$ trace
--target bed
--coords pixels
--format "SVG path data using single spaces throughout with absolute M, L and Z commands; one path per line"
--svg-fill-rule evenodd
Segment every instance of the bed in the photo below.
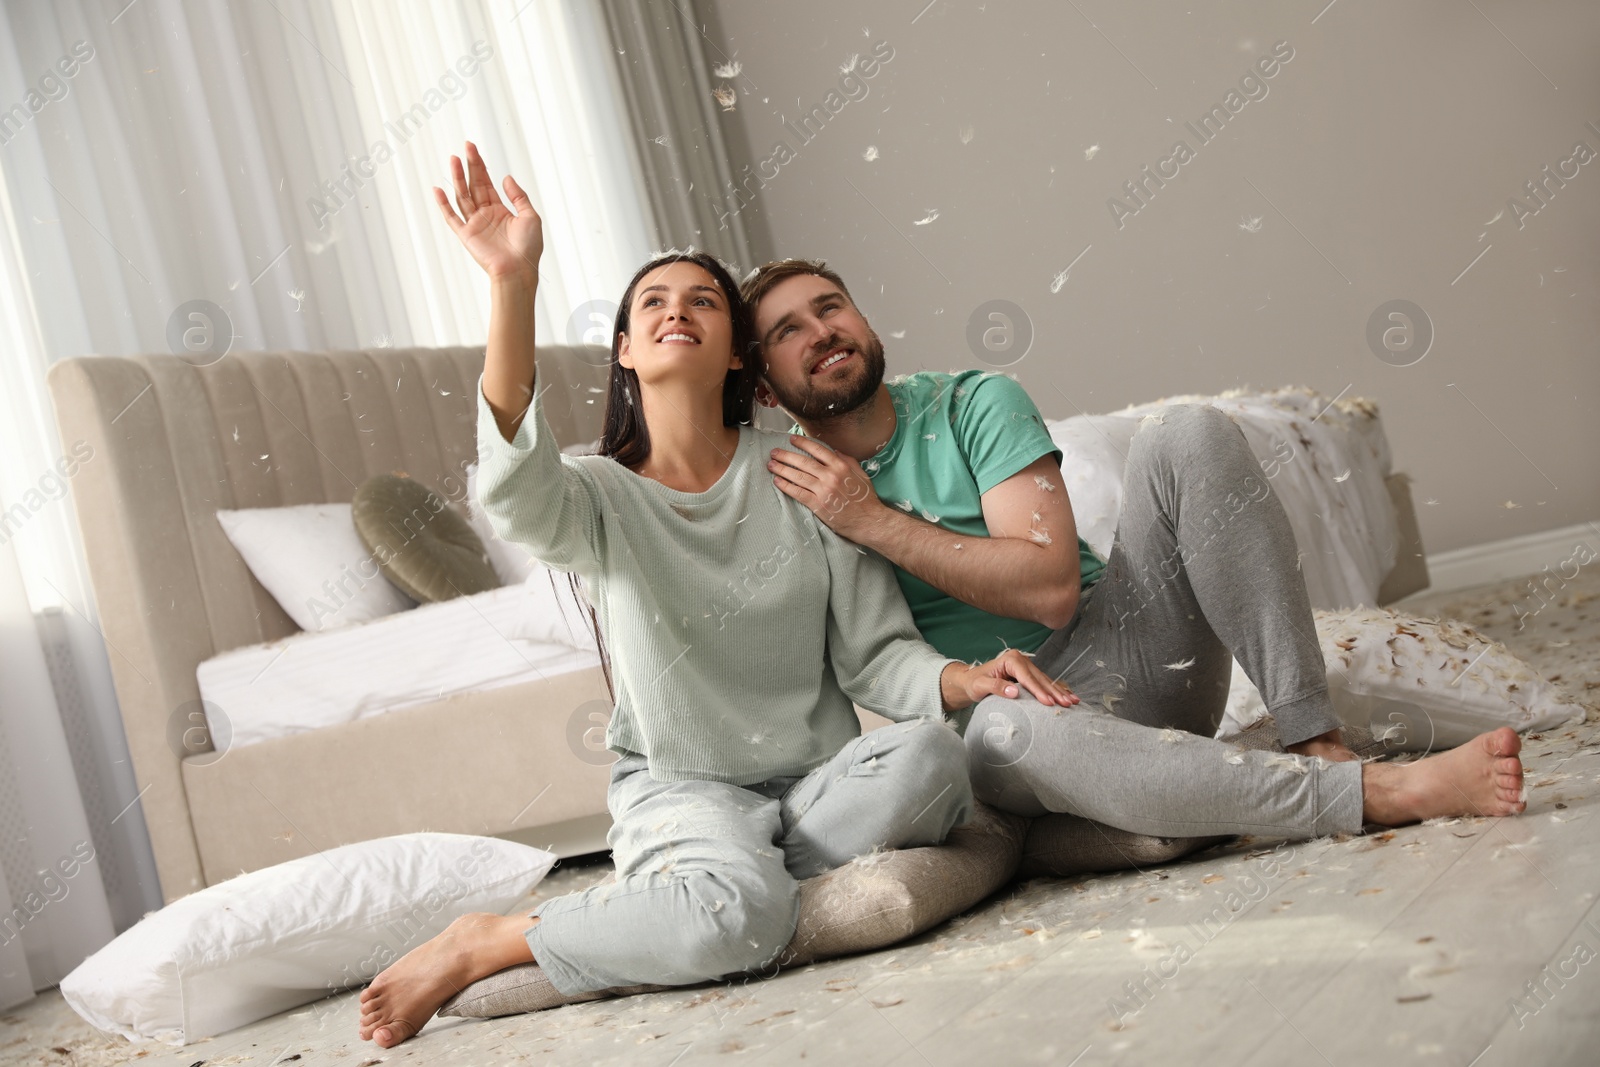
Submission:
M 608 706 L 603 676 L 594 666 L 491 689 L 453 693 L 386 713 L 226 750 L 185 755 L 184 733 L 200 720 L 197 665 L 222 653 L 292 636 L 300 630 L 247 568 L 214 517 L 218 509 L 350 501 L 357 486 L 372 475 L 400 470 L 433 487 L 476 458 L 474 393 L 483 358 L 482 348 L 415 348 L 315 353 L 237 353 L 202 368 L 171 355 L 72 358 L 54 364 L 48 376 L 63 441 L 85 440 L 95 454 L 74 479 L 73 497 L 165 901 L 237 874 L 353 841 L 421 829 L 503 835 L 568 856 L 605 847 L 607 762 L 569 748 L 569 725 L 592 729 L 591 711 Z M 545 411 L 563 444 L 597 437 L 604 353 L 553 346 L 541 349 L 540 372 L 550 384 Z
M 441 679 L 441 693 L 416 692 L 386 708 L 374 702 L 344 719 L 230 744 L 225 751 L 186 751 L 185 735 L 203 716 L 197 671 L 226 665 L 235 691 L 248 690 L 250 666 L 286 641 L 324 641 L 335 634 L 304 635 L 249 571 L 215 519 L 217 510 L 347 501 L 366 477 L 399 470 L 435 488 L 475 459 L 475 390 L 483 359 L 482 348 L 413 348 L 315 353 L 239 353 L 202 368 L 171 355 L 73 358 L 54 364 L 48 376 L 63 442 L 85 441 L 95 453 L 75 478 L 72 492 L 164 898 L 169 901 L 234 875 L 354 841 L 421 830 L 500 835 L 568 855 L 604 849 L 608 756 L 596 742 L 610 707 L 603 678 L 590 652 L 554 643 L 536 652 L 537 671 L 518 677 L 516 662 L 475 684 L 466 675 Z M 602 350 L 547 346 L 539 350 L 548 419 L 564 446 L 598 437 L 605 356 Z M 1356 479 L 1386 498 L 1392 539 L 1376 602 L 1386 603 L 1428 585 L 1405 476 L 1390 471 L 1386 444 Z M 497 603 L 489 593 L 476 605 L 445 603 L 412 610 L 446 618 Z M 1133 409 L 1093 432 L 1108 441 L 1141 416 Z M 1105 537 L 1107 516 L 1101 507 L 1085 517 Z M 374 688 L 357 686 L 348 700 L 367 699 Z

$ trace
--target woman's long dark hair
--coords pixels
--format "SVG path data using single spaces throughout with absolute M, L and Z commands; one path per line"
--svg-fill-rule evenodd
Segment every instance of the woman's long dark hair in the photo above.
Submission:
M 724 426 L 750 425 L 753 421 L 755 392 L 761 372 L 760 354 L 755 343 L 753 323 L 730 269 L 711 253 L 692 249 L 685 251 L 670 251 L 653 257 L 638 270 L 629 283 L 622 297 L 612 332 L 610 368 L 604 424 L 596 455 L 609 457 L 632 471 L 647 460 L 652 449 L 647 424 L 644 420 L 641 387 L 637 372 L 619 363 L 621 338 L 631 332 L 631 306 L 637 287 L 645 276 L 664 265 L 680 262 L 696 264 L 710 274 L 725 295 L 731 322 L 733 352 L 742 355 L 742 368 L 730 369 L 724 381 L 722 406 Z M 586 611 L 590 628 L 595 637 L 607 686 L 614 701 L 615 697 L 609 658 L 593 604 L 584 594 L 577 574 L 568 574 L 574 595 Z

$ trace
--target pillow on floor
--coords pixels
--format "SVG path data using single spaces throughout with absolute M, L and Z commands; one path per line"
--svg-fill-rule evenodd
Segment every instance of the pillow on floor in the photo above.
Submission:
M 1365 727 L 1391 751 L 1422 752 L 1455 747 L 1488 730 L 1508 725 L 1521 732 L 1550 728 L 1584 713 L 1517 655 L 1464 624 L 1448 619 L 1419 617 L 1380 607 L 1314 612 L 1334 708 L 1347 727 Z M 1232 735 L 1266 711 L 1258 692 L 1235 662 L 1228 706 L 1217 736 Z
M 908 938 L 971 908 L 1012 879 L 1020 856 L 1027 820 L 977 802 L 973 820 L 951 831 L 943 845 L 878 852 L 800 883 L 801 905 L 795 934 L 775 962 L 782 968 L 847 954 L 875 950 Z M 440 1007 L 440 1016 L 487 1017 L 521 1013 L 612 996 L 674 988 L 654 985 L 622 988 L 568 997 L 558 992 L 535 963 L 505 969 L 471 984 Z
M 1053 813 L 1034 818 L 1027 834 L 1018 873 L 1018 877 L 1068 877 L 1077 875 L 1158 866 L 1231 840 L 1230 835 L 1183 838 L 1168 838 L 1134 833 L 1071 814 Z
M 777 960 L 778 966 L 798 966 L 818 960 L 878 949 L 909 938 L 969 909 L 1009 882 L 1016 872 L 1028 820 L 975 801 L 975 818 L 950 832 L 943 845 L 878 852 L 801 882 L 801 904 L 796 932 Z
M 550 852 L 499 839 L 447 833 L 412 833 L 346 845 L 238 876 L 186 896 L 145 917 L 83 962 L 59 983 L 64 1000 L 91 1025 L 136 1041 L 157 1040 L 178 1046 L 212 1036 L 365 982 L 415 946 L 438 934 L 455 918 L 467 912 L 502 913 L 535 888 L 556 860 Z

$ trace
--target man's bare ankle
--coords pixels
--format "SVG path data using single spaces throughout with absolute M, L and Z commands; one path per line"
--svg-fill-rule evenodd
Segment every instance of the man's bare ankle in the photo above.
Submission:
M 1399 767 L 1375 763 L 1369 763 L 1362 766 L 1363 816 L 1365 821 L 1386 826 L 1399 826 L 1416 820 L 1410 813 L 1408 805 L 1403 793 L 1403 781 Z

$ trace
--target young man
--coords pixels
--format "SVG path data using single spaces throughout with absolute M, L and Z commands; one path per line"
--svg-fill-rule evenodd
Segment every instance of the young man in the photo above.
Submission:
M 760 402 L 786 409 L 806 435 L 792 437 L 801 454 L 775 449 L 768 463 L 778 489 L 811 508 L 832 530 L 890 559 L 924 638 L 947 656 L 973 660 L 1018 647 L 1078 696 L 1061 707 L 1030 699 L 985 698 L 964 725 L 975 796 L 1020 815 L 1069 812 L 1135 832 L 1165 836 L 1256 833 L 1308 837 L 1458 814 L 1508 815 L 1523 811 L 1520 739 L 1509 727 L 1481 735 L 1468 745 L 1407 765 L 1363 764 L 1343 745 L 1289 521 L 1237 426 L 1210 405 L 1176 405 L 1141 425 L 1128 454 L 1119 527 L 1105 562 L 1078 537 L 1056 450 L 1032 401 L 1014 379 L 994 373 L 919 373 L 884 383 L 884 345 L 853 303 L 841 278 L 819 261 L 784 260 L 755 270 L 742 284 L 766 367 Z M 1225 702 L 1233 657 L 1258 687 L 1292 756 L 1236 750 L 1212 738 Z

